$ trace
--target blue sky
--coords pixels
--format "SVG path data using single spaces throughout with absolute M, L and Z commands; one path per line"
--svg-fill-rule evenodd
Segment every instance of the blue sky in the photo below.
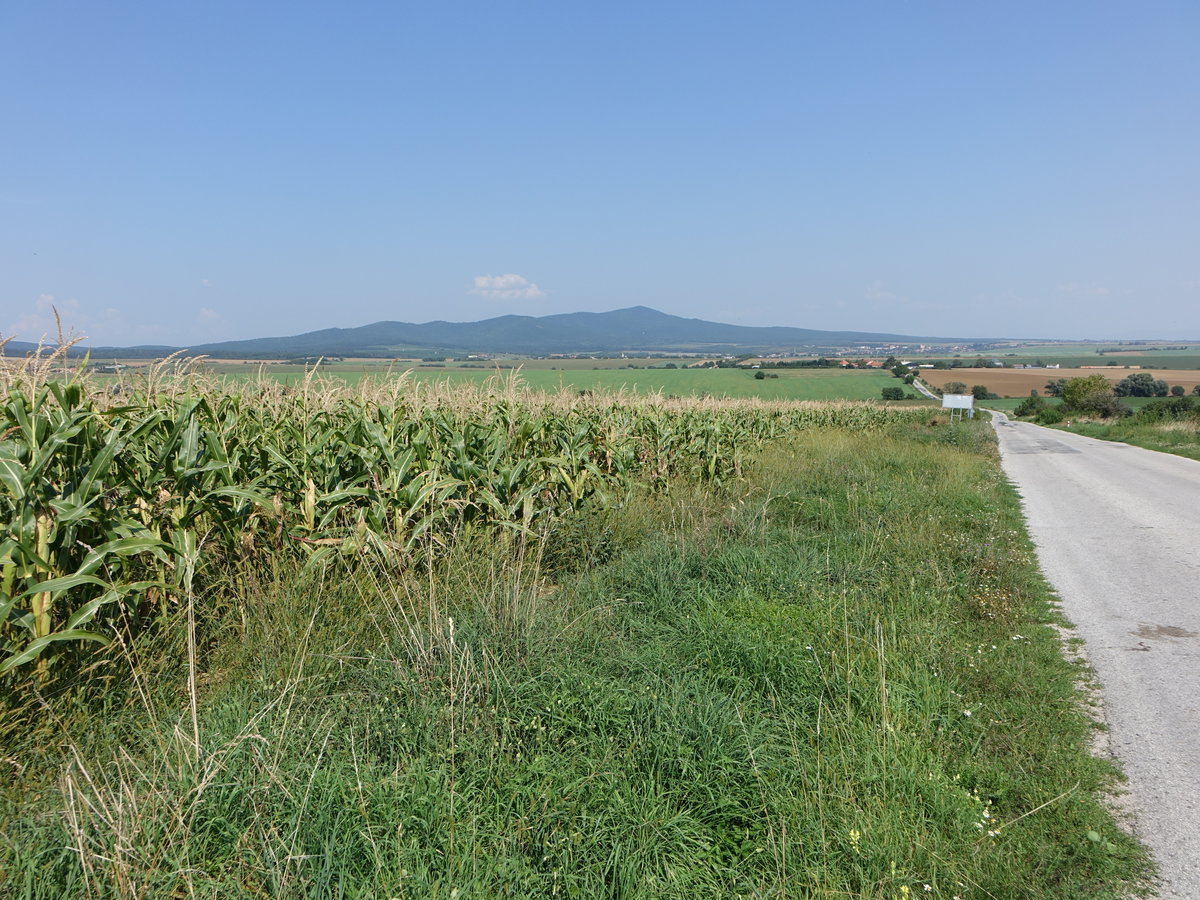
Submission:
M 1200 3 L 1158 2 L 537 3 L 43 2 L 0 9 L 0 334 L 35 340 L 48 326 L 51 305 L 98 344 L 191 343 L 393 321 L 461 320 L 647 305 L 667 312 L 728 322 L 911 333 L 1072 338 L 1200 338 Z

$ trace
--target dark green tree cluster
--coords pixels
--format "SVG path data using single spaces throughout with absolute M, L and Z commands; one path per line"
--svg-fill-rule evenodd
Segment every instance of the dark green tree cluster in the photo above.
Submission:
M 1113 390 L 1114 394 L 1119 397 L 1165 397 L 1169 394 L 1167 382 L 1161 379 L 1155 379 L 1152 374 L 1145 372 L 1138 372 L 1129 375 L 1116 384 Z

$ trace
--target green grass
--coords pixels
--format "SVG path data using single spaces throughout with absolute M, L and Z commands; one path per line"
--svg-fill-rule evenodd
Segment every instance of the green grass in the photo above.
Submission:
M 1143 423 L 1130 418 L 1118 422 L 1077 422 L 1067 426 L 1057 426 L 1071 432 L 1100 439 L 1123 442 L 1148 449 L 1182 456 L 1200 461 L 1200 422 L 1181 422 Z
M 103 666 L 106 691 L 49 693 L 28 715 L 10 708 L 4 755 L 15 776 L 0 789 L 0 893 L 13 897 L 859 897 L 1119 898 L 1147 864 L 1098 799 L 1115 774 L 1086 751 L 1093 730 L 1073 686 L 1080 673 L 1060 656 L 1050 595 L 1035 571 L 1015 494 L 1001 476 L 986 423 L 874 433 L 822 430 L 774 447 L 738 487 L 643 496 L 623 510 L 565 522 L 547 541 L 544 577 L 493 549 L 466 546 L 433 572 L 380 571 L 362 564 L 325 572 L 259 571 L 207 599 L 225 610 L 201 635 L 201 696 L 193 726 L 185 690 L 183 629 L 165 629 L 131 658 L 137 678 Z

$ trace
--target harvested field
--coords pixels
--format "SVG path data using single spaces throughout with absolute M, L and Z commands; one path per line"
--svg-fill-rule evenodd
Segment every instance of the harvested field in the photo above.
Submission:
M 975 385 L 984 385 L 992 392 L 1004 397 L 1026 397 L 1034 388 L 1043 394 L 1047 382 L 1063 378 L 1067 379 L 1098 374 L 1104 375 L 1114 384 L 1136 371 L 1146 371 L 1156 379 L 1162 379 L 1169 385 L 1181 385 L 1189 395 L 1193 388 L 1200 383 L 1200 370 L 1137 370 L 1114 367 L 1110 368 L 1042 369 L 976 369 L 922 370 L 921 377 L 927 384 L 941 388 L 947 383 L 957 381 L 966 384 L 969 389 Z

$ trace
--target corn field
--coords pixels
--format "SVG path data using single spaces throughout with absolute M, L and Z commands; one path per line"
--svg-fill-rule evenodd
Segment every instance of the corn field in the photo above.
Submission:
M 134 636 L 237 563 L 289 556 L 319 566 L 340 556 L 374 554 L 397 566 L 413 565 L 462 536 L 481 531 L 500 536 L 536 535 L 548 522 L 590 503 L 621 502 L 638 483 L 660 490 L 678 478 L 718 482 L 738 477 L 747 455 L 774 437 L 803 428 L 834 426 L 873 429 L 915 414 L 871 404 L 726 401 L 533 393 L 512 380 L 475 388 L 420 385 L 398 377 L 350 388 L 323 384 L 314 377 L 293 390 L 266 380 L 221 384 L 183 365 L 158 367 L 136 382 L 103 383 L 40 361 L 0 370 L 0 677 L 21 677 L 76 658 L 119 635 Z

